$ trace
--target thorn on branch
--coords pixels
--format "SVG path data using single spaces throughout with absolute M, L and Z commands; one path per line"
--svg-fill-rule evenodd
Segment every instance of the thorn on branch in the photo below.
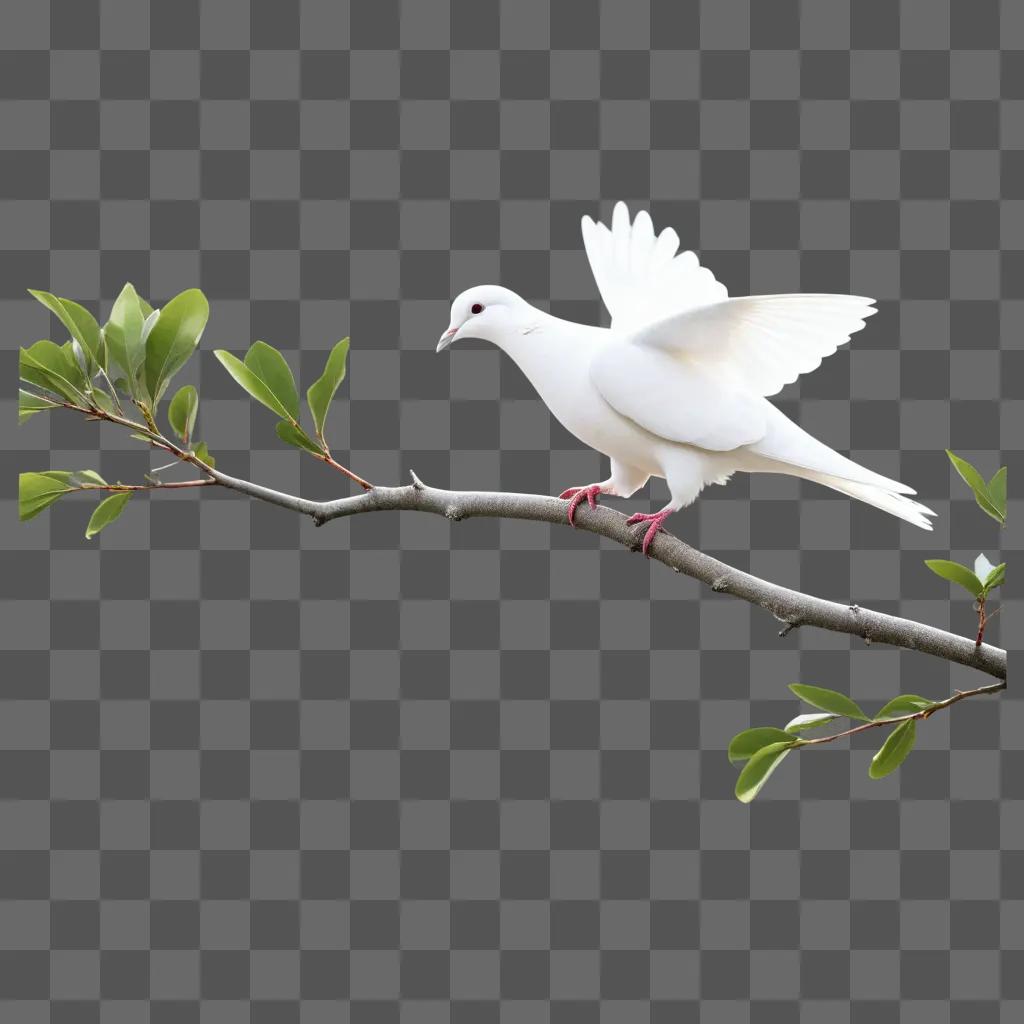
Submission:
M 415 490 L 420 491 L 425 490 L 426 486 L 413 470 L 409 470 L 412 481 L 412 485 Z
M 787 636 L 795 629 L 797 628 L 802 624 L 798 621 L 788 621 L 783 629 L 779 631 L 778 635 L 781 639 Z

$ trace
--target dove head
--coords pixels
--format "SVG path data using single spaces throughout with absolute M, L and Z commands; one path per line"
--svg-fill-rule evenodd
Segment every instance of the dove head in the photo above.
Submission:
M 499 344 L 517 330 L 526 326 L 532 317 L 536 317 L 537 311 L 513 291 L 500 286 L 485 285 L 471 288 L 458 295 L 451 306 L 450 325 L 438 341 L 437 352 L 443 351 L 460 338 L 473 337 Z

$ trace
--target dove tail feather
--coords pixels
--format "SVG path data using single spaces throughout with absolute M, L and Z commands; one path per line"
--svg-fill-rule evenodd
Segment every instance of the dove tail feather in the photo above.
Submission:
M 928 517 L 937 514 L 928 507 L 901 494 L 889 491 L 881 487 L 814 472 L 806 472 L 799 475 L 871 505 L 926 530 L 932 530 L 933 526 Z

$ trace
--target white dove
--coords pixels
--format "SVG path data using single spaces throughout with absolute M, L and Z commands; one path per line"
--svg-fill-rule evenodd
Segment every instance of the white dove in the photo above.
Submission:
M 610 329 L 578 324 L 536 309 L 512 291 L 499 286 L 476 286 L 461 293 L 452 303 L 450 324 L 437 345 L 438 353 L 463 336 L 492 341 L 515 361 L 558 421 L 581 442 L 611 458 L 609 479 L 564 491 L 570 523 L 582 499 L 594 508 L 599 494 L 629 498 L 653 476 L 666 479 L 671 499 L 658 513 L 632 515 L 629 524 L 645 524 L 644 554 L 667 516 L 693 502 L 706 484 L 724 484 L 735 471 L 781 473 L 815 481 L 929 530 L 931 510 L 906 496 L 916 491 L 859 465 L 815 439 L 766 400 L 802 374 L 814 370 L 876 312 L 871 298 L 828 294 L 780 294 L 729 298 L 726 289 L 690 250 L 677 255 L 679 236 L 669 227 L 656 236 L 649 214 L 641 210 L 631 224 L 625 203 L 614 207 L 611 230 L 587 216 L 582 217 L 583 241 L 594 277 L 611 319 Z

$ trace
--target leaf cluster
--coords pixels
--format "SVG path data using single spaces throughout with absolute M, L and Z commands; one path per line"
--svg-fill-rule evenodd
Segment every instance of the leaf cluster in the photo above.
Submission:
M 209 318 L 209 304 L 200 289 L 189 289 L 170 299 L 162 309 L 154 309 L 128 282 L 115 300 L 106 323 L 101 326 L 90 312 L 75 301 L 32 289 L 29 293 L 55 315 L 70 337 L 61 346 L 45 338 L 19 352 L 20 379 L 38 390 L 34 392 L 22 390 L 19 396 L 19 423 L 38 412 L 65 404 L 97 413 L 123 412 L 121 397 L 128 399 L 150 423 L 171 381 L 195 351 Z
M 1006 562 L 993 566 L 983 553 L 978 555 L 973 569 L 954 561 L 938 559 L 930 559 L 925 561 L 926 566 L 937 575 L 966 589 L 971 595 L 980 600 L 986 599 L 990 591 L 1002 585 L 1005 580 Z
M 103 326 L 84 306 L 46 291 L 29 292 L 57 318 L 67 338 L 61 345 L 46 338 L 20 350 L 19 377 L 29 388 L 19 388 L 19 424 L 39 413 L 68 407 L 94 419 L 104 419 L 132 429 L 132 438 L 175 456 L 176 461 L 147 475 L 150 485 L 109 484 L 91 470 L 24 473 L 19 478 L 19 515 L 22 520 L 32 519 L 69 492 L 91 490 L 110 493 L 95 510 L 85 533 L 90 539 L 118 517 L 135 491 L 164 485 L 154 474 L 186 461 L 212 476 L 216 463 L 205 442 L 195 440 L 200 394 L 191 383 L 177 389 L 165 409 L 170 431 L 165 436 L 158 423 L 158 411 L 171 382 L 196 350 L 209 318 L 209 302 L 199 289 L 187 289 L 156 310 L 128 282 L 114 302 Z M 333 460 L 324 434 L 328 409 L 346 374 L 349 339 L 345 338 L 330 350 L 322 375 L 309 387 L 306 397 L 314 429 L 308 434 L 299 421 L 300 403 L 294 377 L 282 353 L 264 341 L 255 341 L 242 360 L 221 348 L 214 354 L 247 393 L 278 415 L 277 434 L 284 442 L 311 453 L 369 487 Z M 140 412 L 144 422 L 130 418 L 126 405 Z
M 868 716 L 855 701 L 840 692 L 816 686 L 794 683 L 789 688 L 798 697 L 817 711 L 797 715 L 784 728 L 758 727 L 745 730 L 734 736 L 728 747 L 730 763 L 743 765 L 735 786 L 735 795 L 746 804 L 755 798 L 775 770 L 792 750 L 826 741 L 827 738 L 807 740 L 801 734 L 822 728 L 845 718 L 861 724 L 883 727 L 892 722 L 893 728 L 869 765 L 869 776 L 874 779 L 882 778 L 898 768 L 912 750 L 915 741 L 917 719 L 938 703 L 914 694 L 902 694 L 889 701 L 873 716 Z M 838 739 L 845 732 L 833 735 Z
M 927 559 L 924 564 L 936 575 L 967 590 L 978 603 L 978 607 L 982 609 L 991 591 L 1001 586 L 1005 580 L 1006 563 L 992 564 L 984 553 L 979 553 L 972 567 L 948 559 Z M 978 506 L 1001 525 L 1005 525 L 1007 510 L 1007 467 L 1002 466 L 987 483 L 981 473 L 967 460 L 947 449 L 947 456 L 959 475 L 971 489 Z
M 979 506 L 988 516 L 1005 526 L 1007 510 L 1007 466 L 999 468 L 988 483 L 979 471 L 967 460 L 947 449 L 946 453 L 958 474 L 971 489 Z
M 128 282 L 117 296 L 103 325 L 83 305 L 45 291 L 30 290 L 30 294 L 55 316 L 69 338 L 60 345 L 46 338 L 19 350 L 19 377 L 33 389 L 19 388 L 19 425 L 40 412 L 68 406 L 97 419 L 109 419 L 141 431 L 131 436 L 150 445 L 162 437 L 156 423 L 157 410 L 172 380 L 194 354 L 209 318 L 208 300 L 199 289 L 188 289 L 170 299 L 161 309 L 154 309 Z M 19 480 L 19 517 L 29 520 L 69 492 L 90 489 L 113 492 L 96 508 L 85 533 L 89 539 L 118 517 L 134 491 L 119 483 L 109 484 L 92 471 L 50 471 L 22 474 Z M 174 395 L 168 406 L 168 421 L 189 454 L 211 469 L 215 463 L 204 443 L 192 446 L 199 403 L 196 388 L 187 384 Z M 136 423 L 125 415 L 125 404 L 137 408 L 145 422 Z
M 263 341 L 256 341 L 242 359 L 223 349 L 215 350 L 214 354 L 235 380 L 248 394 L 273 412 L 279 419 L 275 429 L 280 439 L 293 446 L 322 458 L 330 458 L 330 450 L 323 431 L 329 406 L 345 376 L 350 339 L 346 338 L 337 343 L 329 353 L 323 373 L 308 389 L 306 397 L 314 428 L 312 437 L 300 424 L 300 402 L 295 380 L 289 365 L 280 351 Z
M 117 490 L 120 484 L 108 484 L 96 471 L 88 470 L 60 471 L 56 470 L 22 473 L 19 477 L 19 518 L 23 521 L 32 519 L 67 494 L 87 490 L 114 491 L 95 508 L 86 527 L 85 536 L 90 539 L 119 517 L 134 491 L 129 489 Z

